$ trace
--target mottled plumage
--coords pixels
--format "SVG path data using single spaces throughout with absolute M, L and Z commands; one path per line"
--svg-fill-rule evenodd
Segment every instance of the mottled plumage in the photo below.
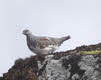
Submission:
M 38 54 L 48 54 L 53 52 L 65 41 L 71 38 L 70 37 L 70 36 L 63 37 L 59 38 L 45 37 L 39 36 L 34 36 L 30 31 L 26 29 L 26 30 L 23 31 L 23 34 L 26 35 L 27 43 L 28 47 L 33 53 Z

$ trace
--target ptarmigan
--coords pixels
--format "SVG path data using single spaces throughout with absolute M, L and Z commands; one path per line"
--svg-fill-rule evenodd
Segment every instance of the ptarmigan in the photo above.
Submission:
M 71 38 L 70 37 L 70 36 L 63 37 L 59 38 L 48 37 L 36 36 L 31 33 L 30 30 L 27 29 L 23 30 L 23 34 L 26 35 L 27 44 L 29 49 L 34 53 L 38 55 L 42 54 L 40 55 L 44 54 L 42 55 L 52 53 L 65 41 Z

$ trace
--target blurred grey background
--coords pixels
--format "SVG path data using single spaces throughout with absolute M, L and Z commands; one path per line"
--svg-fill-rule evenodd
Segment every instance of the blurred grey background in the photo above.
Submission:
M 23 36 L 22 34 L 22 30 L 27 28 L 31 30 L 35 35 L 48 36 L 55 37 L 59 37 L 69 35 L 71 35 L 71 40 L 64 42 L 64 44 L 56 51 L 65 51 L 70 49 L 74 49 L 76 46 L 94 44 L 101 42 L 101 0 L 0 0 L 0 76 L 2 76 L 2 72 L 3 73 L 7 72 L 9 68 L 13 65 L 15 60 L 19 58 L 24 58 L 34 55 L 27 47 L 24 34 Z

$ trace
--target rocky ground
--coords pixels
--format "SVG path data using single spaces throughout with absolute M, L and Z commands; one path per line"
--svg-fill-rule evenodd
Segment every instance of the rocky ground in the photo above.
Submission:
M 53 53 L 49 55 L 45 56 L 32 56 L 29 58 L 24 59 L 20 59 L 16 60 L 14 65 L 13 65 L 11 69 L 8 70 L 8 72 L 3 74 L 3 77 L 0 77 L 0 80 L 101 80 L 101 43 L 98 43 L 100 44 L 85 46 L 77 47 L 76 49 L 63 52 L 57 52 L 53 54 Z

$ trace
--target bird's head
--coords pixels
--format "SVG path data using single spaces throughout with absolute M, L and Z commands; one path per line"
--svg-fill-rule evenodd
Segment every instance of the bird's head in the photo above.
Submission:
M 26 29 L 24 31 L 23 29 L 23 34 L 26 35 L 32 32 L 29 31 L 31 30 Z

